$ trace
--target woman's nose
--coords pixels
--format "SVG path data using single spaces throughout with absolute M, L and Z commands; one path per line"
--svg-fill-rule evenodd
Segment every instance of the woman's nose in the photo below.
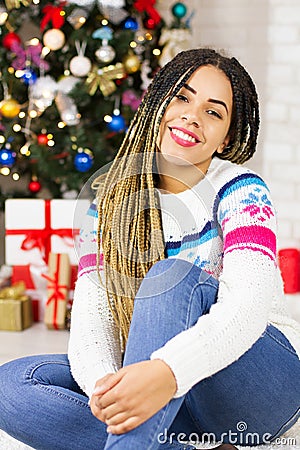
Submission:
M 181 118 L 189 124 L 190 124 L 198 128 L 200 127 L 200 119 L 197 115 L 192 112 L 187 112 L 183 114 L 182 114 Z

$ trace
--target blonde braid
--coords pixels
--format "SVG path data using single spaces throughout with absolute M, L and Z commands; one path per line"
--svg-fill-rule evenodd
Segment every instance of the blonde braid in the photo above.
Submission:
M 156 197 L 153 174 L 153 163 L 156 145 L 155 128 L 154 123 L 157 119 L 156 115 L 152 113 L 149 127 L 149 118 L 142 111 L 130 128 L 119 152 L 107 175 L 98 185 L 98 243 L 102 243 L 105 277 L 105 284 L 111 309 L 121 332 L 122 338 L 126 342 L 129 330 L 133 307 L 133 300 L 142 280 L 154 262 L 164 258 L 164 246 L 160 214 Z M 147 240 L 152 230 L 156 230 L 155 240 Z M 131 133 L 134 127 L 139 130 L 147 130 L 147 133 Z M 149 150 L 144 153 L 141 143 Z M 98 259 L 101 248 L 98 244 Z

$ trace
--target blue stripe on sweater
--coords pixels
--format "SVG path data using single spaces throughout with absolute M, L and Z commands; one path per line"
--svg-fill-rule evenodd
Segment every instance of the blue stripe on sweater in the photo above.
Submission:
M 219 199 L 221 200 L 225 198 L 233 192 L 243 187 L 245 187 L 245 184 L 250 186 L 251 185 L 259 185 L 264 187 L 269 191 L 264 181 L 257 175 L 250 173 L 247 173 L 240 175 L 231 180 L 222 187 L 219 192 Z
M 257 175 L 252 173 L 246 173 L 238 176 L 234 178 L 227 183 L 221 188 L 216 197 L 214 202 L 213 211 L 213 216 L 216 222 L 217 220 L 217 214 L 220 202 L 228 196 L 239 189 L 245 187 L 245 185 L 252 186 L 258 185 L 262 186 L 269 191 L 269 190 L 263 179 Z
M 87 215 L 92 217 L 96 218 L 98 217 L 98 213 L 96 204 L 95 203 L 91 203 L 91 204 L 87 212 Z
M 194 248 L 218 236 L 218 231 L 216 227 L 211 228 L 212 222 L 208 222 L 201 232 L 196 233 L 189 235 L 183 237 L 182 241 L 168 242 L 166 244 L 166 252 L 168 257 L 176 255 L 185 250 Z

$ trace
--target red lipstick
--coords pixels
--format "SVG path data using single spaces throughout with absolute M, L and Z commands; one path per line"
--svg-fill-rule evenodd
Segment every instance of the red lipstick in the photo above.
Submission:
M 184 147 L 192 147 L 198 144 L 200 141 L 198 136 L 192 132 L 183 128 L 179 127 L 169 127 L 170 133 L 171 138 L 179 145 L 180 145 Z M 183 134 L 187 135 L 193 139 L 193 141 L 185 138 Z M 181 133 L 175 133 L 177 129 Z

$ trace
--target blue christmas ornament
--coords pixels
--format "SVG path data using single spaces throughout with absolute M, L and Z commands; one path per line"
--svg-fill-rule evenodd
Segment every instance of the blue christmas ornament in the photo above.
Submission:
M 138 24 L 137 20 L 133 17 L 130 17 L 130 16 L 126 18 L 123 23 L 123 29 L 137 31 L 139 27 Z
M 120 132 L 124 131 L 126 127 L 126 123 L 124 117 L 121 115 L 112 114 L 112 119 L 107 125 L 108 129 L 113 132 Z
M 78 152 L 75 156 L 74 161 L 74 165 L 77 171 L 81 172 L 85 172 L 89 170 L 92 167 L 93 163 L 93 159 L 91 155 L 87 153 L 83 152 Z
M 31 85 L 35 83 L 37 79 L 37 75 L 35 71 L 29 68 L 23 71 L 23 76 L 22 74 L 21 78 L 26 85 Z
M 15 163 L 16 159 L 16 153 L 10 149 L 4 148 L 0 150 L 0 164 L 1 166 L 10 167 Z
M 183 3 L 179 2 L 178 2 L 174 4 L 171 10 L 173 15 L 177 18 L 179 19 L 183 18 L 186 14 L 187 10 L 187 8 Z
M 108 41 L 112 39 L 113 35 L 113 30 L 108 26 L 104 26 L 98 29 L 93 32 L 92 37 L 95 39 L 108 40 Z

